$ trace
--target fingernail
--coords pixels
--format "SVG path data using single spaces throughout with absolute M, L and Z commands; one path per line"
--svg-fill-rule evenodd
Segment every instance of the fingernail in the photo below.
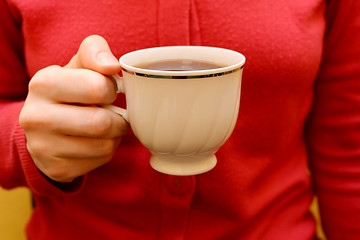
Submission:
M 97 54 L 97 60 L 103 65 L 118 65 L 119 63 L 118 61 L 111 53 L 107 52 L 101 52 Z

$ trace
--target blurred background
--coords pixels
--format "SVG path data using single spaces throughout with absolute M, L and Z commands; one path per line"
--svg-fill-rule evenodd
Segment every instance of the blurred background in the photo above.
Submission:
M 5 190 L 0 187 L 0 240 L 26 240 L 24 229 L 27 222 L 31 214 L 32 208 L 32 204 L 31 195 L 30 191 L 26 188 L 17 188 L 13 190 Z

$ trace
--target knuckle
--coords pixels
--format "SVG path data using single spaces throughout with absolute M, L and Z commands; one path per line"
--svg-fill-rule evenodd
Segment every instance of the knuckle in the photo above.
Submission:
M 92 113 L 92 114 L 90 118 L 90 130 L 93 135 L 101 137 L 101 136 L 105 136 L 109 134 L 110 134 L 112 127 L 112 122 L 111 118 L 105 109 L 100 108 L 96 108 Z
M 56 70 L 57 70 L 61 67 L 53 65 L 55 66 L 50 66 L 40 70 L 35 74 L 29 83 L 29 91 L 32 92 L 41 92 L 48 91 L 48 89 L 50 89 L 54 87 L 53 75 L 53 71 Z
M 98 150 L 101 151 L 103 154 L 103 156 L 111 156 L 113 154 L 115 147 L 115 143 L 113 139 L 101 139 L 99 146 L 100 149 Z
M 100 103 L 104 103 L 108 97 L 109 92 L 108 89 L 106 82 L 103 76 L 99 77 L 98 75 L 94 76 L 90 79 L 90 85 L 89 83 L 90 88 L 89 93 L 91 100 L 92 98 L 94 102 Z
M 21 127 L 25 130 L 38 129 L 42 129 L 42 130 L 46 129 L 49 125 L 49 122 L 46 114 L 44 114 L 44 108 L 38 102 L 34 103 L 30 103 L 26 102 L 25 103 L 20 113 L 19 118 L 19 123 Z
M 33 158 L 40 159 L 46 159 L 49 152 L 49 150 L 47 147 L 47 145 L 42 142 L 34 140 L 35 139 L 29 140 L 27 137 L 27 147 L 29 152 Z
M 20 113 L 19 118 L 19 123 L 22 128 L 26 130 L 32 128 L 38 121 L 31 112 L 33 112 L 33 110 L 31 110 L 31 107 L 23 107 L 23 108 Z

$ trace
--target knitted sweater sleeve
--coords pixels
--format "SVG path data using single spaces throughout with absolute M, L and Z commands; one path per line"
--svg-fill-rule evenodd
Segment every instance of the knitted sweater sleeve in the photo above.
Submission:
M 50 195 L 73 194 L 81 189 L 83 181 L 78 179 L 75 183 L 69 184 L 57 184 L 52 182 L 41 174 L 34 164 L 26 148 L 26 140 L 24 131 L 19 125 L 18 120 L 20 112 L 27 94 L 27 84 L 29 80 L 24 62 L 22 37 L 20 21 L 16 20 L 4 0 L 0 0 L 0 97 L 0 186 L 8 189 L 20 186 L 28 186 L 35 194 L 44 195 Z
M 310 164 L 316 192 L 318 196 L 321 216 L 323 227 L 328 239 L 360 239 L 360 0 L 330 0 L 327 11 L 328 29 L 326 36 L 323 63 L 315 88 L 314 106 L 309 121 L 308 135 Z

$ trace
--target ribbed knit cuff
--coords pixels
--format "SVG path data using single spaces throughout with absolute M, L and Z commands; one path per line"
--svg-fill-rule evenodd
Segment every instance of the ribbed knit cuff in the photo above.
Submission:
M 24 131 L 19 124 L 17 124 L 14 133 L 14 140 L 16 143 L 18 154 L 21 164 L 28 186 L 32 191 L 35 194 L 43 196 L 55 196 L 70 195 L 74 195 L 80 192 L 84 186 L 86 180 L 86 176 L 79 177 L 70 183 L 62 183 L 56 182 L 48 178 L 41 173 L 35 165 L 27 149 L 26 144 L 26 140 Z

